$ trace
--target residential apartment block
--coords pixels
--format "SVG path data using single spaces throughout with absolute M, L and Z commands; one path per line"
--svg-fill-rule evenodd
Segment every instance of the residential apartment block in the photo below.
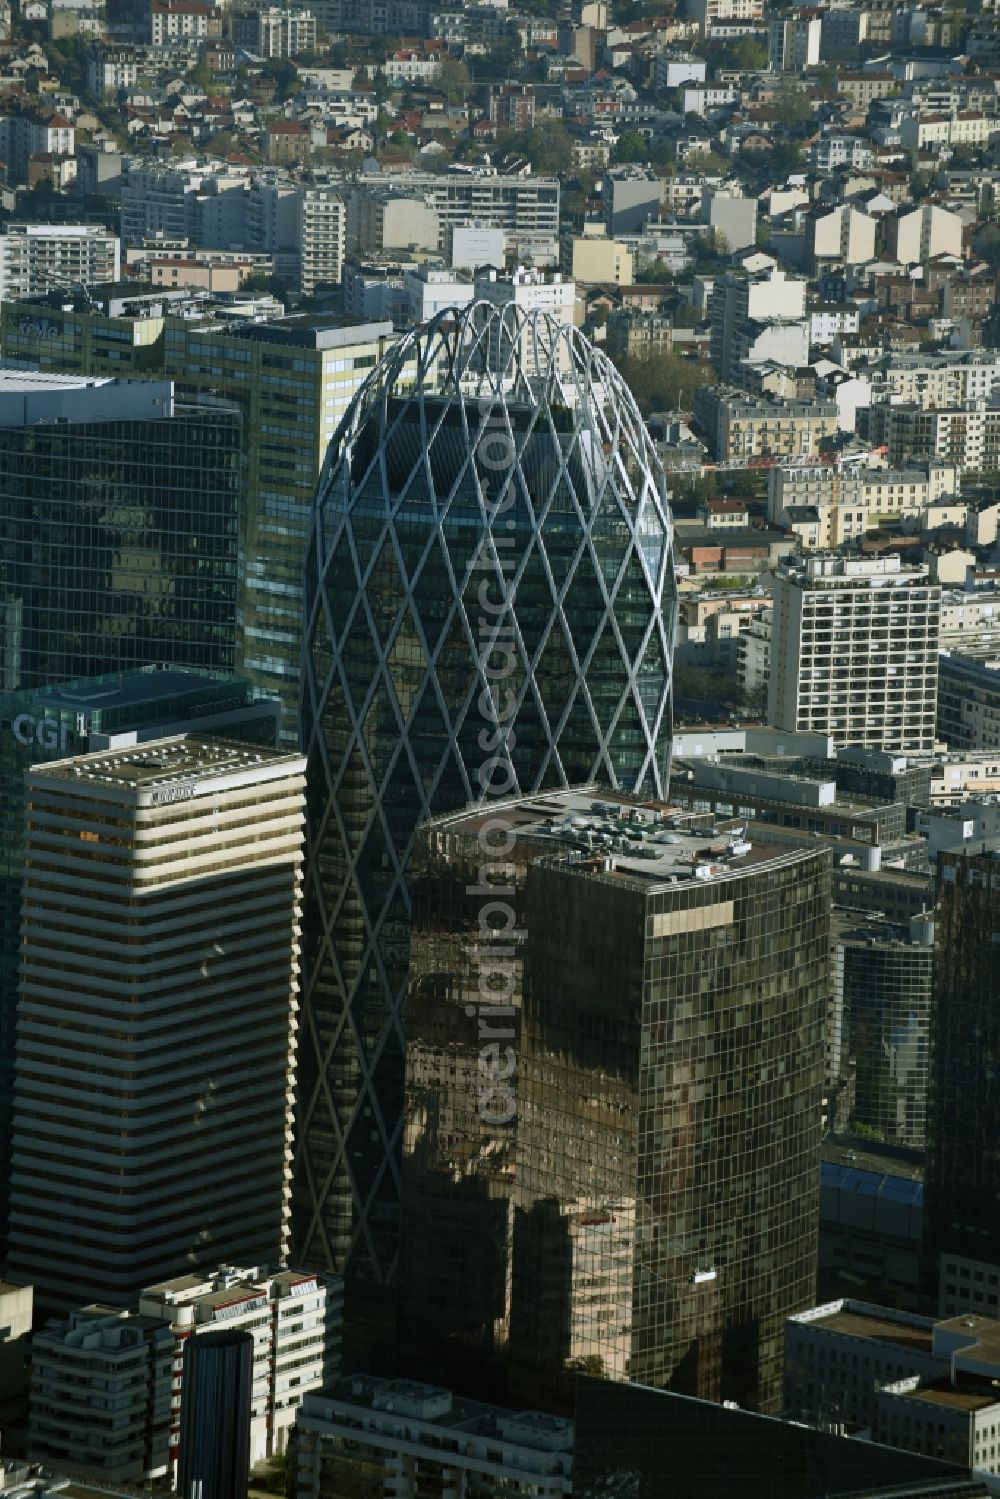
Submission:
M 186 1348 L 191 1341 L 220 1330 L 248 1333 L 253 1347 L 250 1398 L 250 1456 L 253 1463 L 282 1452 L 304 1396 L 335 1378 L 339 1371 L 343 1286 L 339 1280 L 292 1269 L 225 1266 L 204 1276 L 192 1275 L 142 1290 L 135 1310 L 119 1311 L 97 1304 L 74 1310 L 65 1322 L 50 1322 L 33 1345 L 29 1431 L 30 1455 L 77 1477 L 139 1482 L 172 1473 L 180 1455 Z
M 266 8 L 234 11 L 230 19 L 233 43 L 262 59 L 289 58 L 316 50 L 316 18 L 308 9 L 294 10 L 270 6 Z
M 824 438 L 832 437 L 840 428 L 840 412 L 836 401 L 819 399 L 813 401 L 757 397 L 731 386 L 700 386 L 694 396 L 694 418 L 713 456 L 720 462 L 754 458 L 800 458 L 818 454 Z
M 1000 466 L 1000 408 L 982 398 L 937 408 L 924 399 L 901 404 L 873 403 L 865 415 L 867 437 L 873 443 L 886 448 L 890 462 L 900 465 L 935 458 L 958 465 L 968 472 L 993 472 Z
M 0 236 L 0 300 L 8 301 L 51 291 L 68 290 L 93 283 L 118 281 L 120 273 L 120 239 L 100 225 L 11 223 Z
M 783 559 L 776 575 L 768 707 L 768 721 L 782 729 L 829 733 L 837 743 L 911 752 L 932 749 L 935 741 L 941 589 L 930 582 L 926 568 L 903 565 L 897 556 L 873 559 L 819 555 Z
M 169 1326 L 175 1338 L 169 1454 L 176 1460 L 181 1431 L 183 1355 L 188 1340 L 218 1329 L 249 1332 L 254 1343 L 250 1419 L 251 1462 L 257 1462 L 283 1451 L 305 1394 L 323 1387 L 339 1374 L 344 1283 L 337 1277 L 297 1269 L 229 1265 L 203 1275 L 192 1274 L 146 1288 L 139 1294 L 137 1312 L 129 1313 L 127 1321 L 161 1320 Z
M 509 1411 L 452 1395 L 449 1390 L 414 1380 L 355 1375 L 318 1394 L 306 1395 L 296 1426 L 296 1499 L 324 1499 L 333 1485 L 355 1493 L 360 1482 L 370 1499 L 417 1499 L 428 1493 L 477 1495 L 477 1499 L 504 1499 L 513 1489 L 525 1499 L 567 1499 L 572 1491 L 573 1423 L 539 1411 Z
M 959 751 L 988 751 L 1000 748 L 1000 648 L 994 655 L 976 656 L 960 654 L 953 649 L 940 657 L 938 717 L 938 733 L 949 749 Z
M 168 1323 L 156 1318 L 128 1317 L 110 1308 L 96 1305 L 72 1312 L 66 1322 L 49 1322 L 32 1340 L 29 1430 L 29 1456 L 72 1477 L 100 1479 L 107 1483 L 137 1483 L 169 1473 L 171 1414 L 174 1386 L 175 1339 Z
M 711 323 L 711 356 L 713 367 L 723 383 L 742 384 L 744 359 L 755 363 L 773 356 L 793 365 L 805 363 L 808 357 L 808 334 L 805 322 L 806 282 L 776 268 L 751 274 L 730 272 L 715 280 L 708 307 Z
M 958 495 L 961 472 L 959 465 L 939 459 L 903 469 L 828 465 L 775 466 L 768 475 L 768 520 L 779 526 L 793 525 L 800 511 L 809 510 L 811 529 L 802 536 L 804 545 L 813 550 L 834 550 L 882 521 L 906 517 L 915 520 L 930 505 L 945 496 Z
M 866 373 L 870 381 L 872 402 L 916 403 L 926 408 L 957 407 L 968 401 L 987 400 L 1000 388 L 1000 353 L 993 351 L 972 351 L 963 353 L 919 354 L 888 353 L 881 356 Z

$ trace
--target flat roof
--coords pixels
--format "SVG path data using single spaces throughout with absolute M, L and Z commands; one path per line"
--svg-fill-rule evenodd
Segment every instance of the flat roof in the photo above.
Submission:
M 932 1354 L 932 1330 L 881 1317 L 838 1308 L 835 1312 L 804 1325 L 852 1337 L 890 1344 L 913 1351 Z
M 573 1428 L 572 1419 L 533 1410 L 522 1410 L 494 1406 L 415 1379 L 386 1377 L 364 1374 L 344 1376 L 327 1389 L 310 1392 L 311 1400 L 327 1400 L 389 1413 L 400 1402 L 413 1402 L 407 1414 L 424 1425 L 461 1430 L 465 1435 L 490 1437 L 524 1447 L 536 1448 L 539 1462 L 552 1462 L 568 1456 Z M 442 1407 L 436 1411 L 419 1412 L 422 1402 Z M 559 1446 L 550 1446 L 546 1438 L 557 1441 Z
M 1000 1404 L 1000 1391 L 991 1382 L 965 1378 L 954 1386 L 948 1377 L 944 1376 L 909 1391 L 899 1393 L 899 1398 L 914 1400 L 950 1409 L 972 1413 Z
M 227 324 L 220 330 L 232 335 L 260 342 L 280 343 L 323 350 L 341 347 L 364 341 L 393 336 L 394 330 L 392 321 L 374 321 L 366 319 L 316 314 L 303 314 L 260 322 L 249 322 L 237 325 Z
M 51 707 L 84 712 L 124 708 L 196 691 L 230 689 L 237 692 L 248 687 L 247 679 L 240 677 L 216 676 L 179 667 L 170 667 L 162 669 L 137 669 L 133 671 L 41 687 L 36 692 L 27 691 L 16 695 Z
M 0 394 L 11 394 L 36 391 L 75 390 L 85 388 L 100 388 L 114 383 L 114 377 L 98 377 L 59 373 L 46 373 L 6 368 L 0 368 Z
M 714 816 L 590 785 L 499 802 L 434 819 L 428 828 L 474 834 L 500 814 L 510 831 L 551 846 L 552 856 L 573 860 L 572 868 L 586 874 L 658 884 L 711 881 L 802 856 L 802 849 L 772 841 L 757 847 L 752 842 L 752 827 L 746 840 L 741 835 L 748 825 L 745 820 Z M 810 843 L 807 853 L 816 853 L 816 843 Z
M 953 1317 L 939 1321 L 937 1325 L 942 1331 L 959 1335 L 965 1340 L 959 1352 L 972 1358 L 981 1358 L 993 1364 L 1000 1362 L 1000 1322 L 996 1318 L 967 1313 L 962 1313 Z
M 269 766 L 287 765 L 289 769 L 303 763 L 300 756 L 218 739 L 179 735 L 117 750 L 94 752 L 34 767 L 28 774 L 32 784 L 40 785 L 49 782 L 76 784 L 95 782 L 104 786 L 133 791 L 192 783 Z

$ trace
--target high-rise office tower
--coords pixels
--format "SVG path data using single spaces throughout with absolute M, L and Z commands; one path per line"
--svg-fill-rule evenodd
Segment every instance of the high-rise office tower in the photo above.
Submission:
M 307 558 L 303 730 L 309 765 L 306 981 L 309 1041 L 300 1060 L 295 1239 L 301 1260 L 383 1280 L 393 1273 L 397 1247 L 409 900 L 405 874 L 414 830 L 424 818 L 513 790 L 526 791 L 591 780 L 662 795 L 666 782 L 671 731 L 669 686 L 676 597 L 663 473 L 632 398 L 610 363 L 575 330 L 541 314 L 475 304 L 415 330 L 393 348 L 360 394 L 323 471 Z M 489 349 L 506 350 L 503 366 L 490 364 Z
M 840 1028 L 840 1055 L 849 1054 L 854 1070 L 853 1120 L 885 1141 L 922 1149 L 925 1143 L 930 1033 L 933 987 L 933 920 L 929 917 L 913 920 L 908 931 L 883 925 L 845 931 L 834 947 L 834 1017 Z
M 257 690 L 282 702 L 281 745 L 297 749 L 302 656 L 303 564 L 317 482 L 329 443 L 357 391 L 395 337 L 391 323 L 299 315 L 262 323 L 248 322 L 241 326 L 194 319 L 170 318 L 163 331 L 163 368 L 180 388 L 217 394 L 239 406 L 244 418 L 247 458 L 246 489 L 241 518 L 241 552 L 244 562 L 239 595 L 242 624 L 236 668 L 253 681 Z
M 931 1033 L 930 1094 L 928 1108 L 924 1239 L 927 1293 L 954 1308 L 998 1312 L 985 1298 L 988 1283 L 993 1296 L 1000 1294 L 1000 1003 L 1000 964 L 997 957 L 1000 928 L 1000 841 L 984 842 L 977 853 L 945 852 L 938 856 L 939 896 L 936 931 L 935 989 Z
M 531 1401 L 573 1388 L 566 1376 L 580 1369 L 764 1411 L 781 1407 L 784 1319 L 815 1297 L 824 1016 L 829 978 L 829 854 L 750 844 L 740 833 L 654 833 L 655 817 L 638 825 L 646 837 L 623 854 L 579 863 L 565 857 L 532 865 L 527 884 L 525 975 L 519 1054 L 510 1335 L 510 1390 Z
M 865 558 L 818 555 L 783 559 L 775 578 L 768 707 L 768 721 L 783 730 L 830 734 L 837 743 L 908 752 L 932 750 L 935 742 L 940 618 L 940 587 L 930 581 L 926 568 L 902 563 L 898 557 Z
M 177 403 L 170 382 L 112 380 L 3 371 L 0 380 L 0 689 L 13 690 L 168 660 L 180 666 L 218 671 L 233 670 L 237 635 L 238 522 L 241 490 L 242 426 L 238 410 L 221 402 Z
M 245 462 L 240 485 L 239 536 L 242 564 L 234 576 L 241 626 L 237 641 L 236 670 L 250 678 L 258 692 L 282 702 L 281 745 L 297 749 L 302 645 L 302 565 L 316 485 L 330 441 L 356 392 L 395 337 L 391 322 L 299 314 L 260 322 L 233 316 L 236 309 L 201 292 L 90 287 L 85 298 L 71 294 L 0 303 L 0 344 L 5 362 L 36 370 L 94 376 L 115 375 L 173 381 L 179 399 L 218 397 L 233 403 L 242 415 Z
M 280 1261 L 287 1252 L 303 810 L 304 760 L 220 740 L 178 737 L 51 763 L 29 771 L 10 1208 L 9 1271 L 34 1285 L 44 1304 L 129 1303 L 145 1285 L 219 1263 Z
M 672 817 L 662 803 L 584 790 L 509 801 L 434 821 L 421 830 L 413 864 L 414 925 L 408 1019 L 400 1333 L 403 1346 L 461 1379 L 464 1364 L 497 1380 L 508 1363 L 511 1399 L 547 1406 L 571 1400 L 573 1372 L 583 1370 L 767 1409 L 780 1402 L 783 1321 L 791 1310 L 812 1304 L 816 1272 L 823 1030 L 829 978 L 829 857 L 824 851 L 749 845 L 738 825 L 713 829 L 705 816 Z M 505 827 L 504 893 L 483 892 L 481 831 L 491 823 Z M 481 933 L 480 912 L 491 898 L 508 901 L 519 936 L 505 952 Z
M 25 811 L 25 771 L 34 765 L 100 749 L 116 749 L 178 733 L 216 734 L 273 748 L 276 743 L 281 710 L 275 701 L 254 701 L 251 685 L 243 679 L 223 678 L 189 670 L 150 667 L 0 695 L 0 1258 L 5 1251 L 9 1178 L 21 916 L 21 890 Z

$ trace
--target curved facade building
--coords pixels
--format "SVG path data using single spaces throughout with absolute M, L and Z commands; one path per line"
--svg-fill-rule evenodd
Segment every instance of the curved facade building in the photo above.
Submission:
M 664 477 L 636 406 L 616 371 L 575 329 L 538 313 L 477 304 L 416 329 L 393 348 L 363 387 L 331 446 L 318 491 L 307 558 L 303 725 L 310 779 L 305 1038 L 300 1075 L 296 1232 L 298 1254 L 307 1261 L 382 1281 L 392 1275 L 396 1257 L 409 907 L 405 873 L 414 831 L 425 818 L 498 796 L 594 781 L 651 795 L 666 793 L 671 732 L 670 679 L 676 598 Z

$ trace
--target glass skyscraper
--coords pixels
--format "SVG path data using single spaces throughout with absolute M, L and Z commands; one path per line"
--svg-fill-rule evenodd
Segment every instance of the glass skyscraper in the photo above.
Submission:
M 532 791 L 591 781 L 661 796 L 666 790 L 671 733 L 670 676 L 676 597 L 663 473 L 631 396 L 613 367 L 582 335 L 544 315 L 478 304 L 441 315 L 395 344 L 362 389 L 331 448 L 319 487 L 307 557 L 303 727 L 309 770 L 304 1047 L 300 1062 L 295 1229 L 297 1252 L 305 1261 L 380 1281 L 392 1277 L 397 1253 L 409 900 L 405 870 L 418 823 L 501 791 Z
M 195 669 L 232 672 L 236 648 L 238 533 L 242 462 L 242 425 L 238 410 L 220 402 L 176 405 L 170 382 L 91 380 L 81 377 L 3 372 L 0 389 L 0 689 L 10 691 L 164 661 Z
M 854 1067 L 854 1122 L 876 1132 L 884 1141 L 922 1149 L 925 1143 L 930 1031 L 933 994 L 933 922 L 916 920 L 909 935 L 900 928 L 864 928 L 846 933 L 834 949 L 834 1009 L 842 1015 L 847 1049 Z
M 585 1371 L 767 1410 L 780 1404 L 784 1319 L 816 1298 L 823 1023 L 829 983 L 829 853 L 749 842 L 739 824 L 716 825 L 703 814 L 677 815 L 658 801 L 581 789 L 505 801 L 435 820 L 421 829 L 414 848 L 398 1342 L 409 1369 L 542 1409 L 569 1408 L 575 1373 Z M 481 937 L 482 831 L 501 822 L 508 834 L 504 876 L 518 936 L 506 956 Z M 505 1099 L 483 1097 L 496 1046 L 504 1054 Z M 509 976 L 501 999 L 492 999 L 481 979 L 499 968 Z
M 945 850 L 938 857 L 938 903 L 935 927 L 935 983 L 931 1033 L 924 1218 L 925 1291 L 949 1308 L 969 1310 L 979 1296 L 1000 1294 L 1000 1022 L 1000 841 L 994 839 L 975 844 L 975 852 Z M 998 1307 L 983 1297 L 975 1308 L 995 1318 Z

